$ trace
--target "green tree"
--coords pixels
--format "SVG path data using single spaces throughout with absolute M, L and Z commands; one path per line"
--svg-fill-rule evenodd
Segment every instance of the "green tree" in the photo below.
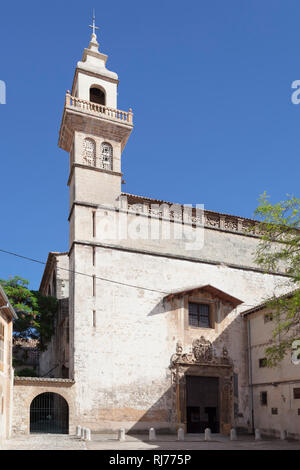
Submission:
M 58 306 L 57 299 L 53 297 L 45 297 L 39 292 L 28 289 L 29 282 L 21 277 L 16 276 L 8 280 L 0 280 L 0 283 L 6 293 L 11 304 L 15 310 L 18 316 L 14 323 L 14 338 L 27 339 L 38 339 L 38 346 L 41 351 L 45 350 L 54 332 L 54 320 Z
M 260 196 L 259 205 L 254 214 L 259 220 L 259 231 L 262 236 L 255 255 L 256 263 L 262 267 L 266 273 L 275 272 L 288 274 L 287 282 L 283 283 L 282 287 L 289 285 L 290 293 L 286 295 L 269 299 L 267 306 L 272 312 L 274 324 L 272 344 L 266 350 L 267 362 L 268 366 L 275 366 L 289 353 L 294 349 L 295 341 L 300 339 L 300 199 L 288 195 L 287 200 L 271 204 L 268 194 L 264 193 Z

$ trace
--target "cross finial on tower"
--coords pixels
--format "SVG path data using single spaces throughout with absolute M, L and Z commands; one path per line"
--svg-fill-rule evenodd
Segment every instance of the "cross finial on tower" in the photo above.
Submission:
M 89 25 L 89 28 L 90 26 L 93 30 L 93 35 L 97 35 L 95 33 L 95 30 L 100 29 L 96 26 L 95 25 L 95 10 L 93 10 L 93 25 Z

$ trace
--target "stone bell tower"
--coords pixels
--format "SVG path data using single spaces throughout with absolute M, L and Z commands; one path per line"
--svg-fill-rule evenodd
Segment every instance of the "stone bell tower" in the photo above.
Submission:
M 84 50 L 82 60 L 77 63 L 71 93 L 67 91 L 59 136 L 58 146 L 69 153 L 69 173 L 68 184 L 70 191 L 69 230 L 69 257 L 70 279 L 69 318 L 70 331 L 69 352 L 70 361 L 69 366 L 70 378 L 74 378 L 79 383 L 86 382 L 88 377 L 82 376 L 79 365 L 85 353 L 76 340 L 79 336 L 75 332 L 84 330 L 94 324 L 99 310 L 96 299 L 97 287 L 97 269 L 96 262 L 97 243 L 102 242 L 96 237 L 97 227 L 102 223 L 98 218 L 103 211 L 114 211 L 114 207 L 119 207 L 122 180 L 121 163 L 122 152 L 133 128 L 132 112 L 121 111 L 117 109 L 117 99 L 118 75 L 106 68 L 107 56 L 100 51 L 95 32 L 95 20 L 93 20 L 93 31 L 88 48 Z M 85 274 L 79 276 L 74 272 Z
M 96 27 L 93 19 L 93 33 L 88 48 L 84 50 L 82 60 L 77 64 L 71 93 L 67 92 L 59 137 L 59 146 L 70 154 L 70 172 L 68 184 L 70 188 L 70 210 L 76 202 L 83 202 L 89 204 L 105 204 L 114 206 L 121 193 L 121 155 L 133 127 L 131 110 L 125 112 L 117 109 L 117 89 L 119 81 L 116 73 L 109 71 L 106 67 L 107 56 L 99 51 L 99 46 L 95 32 Z

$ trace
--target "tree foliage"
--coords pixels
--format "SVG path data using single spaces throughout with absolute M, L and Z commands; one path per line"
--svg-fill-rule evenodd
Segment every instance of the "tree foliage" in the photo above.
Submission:
M 272 312 L 274 325 L 272 343 L 266 350 L 267 362 L 269 366 L 276 366 L 293 348 L 293 343 L 300 338 L 300 200 L 291 195 L 285 200 L 271 205 L 268 194 L 264 193 L 260 197 L 259 205 L 254 214 L 260 220 L 258 229 L 261 235 L 261 240 L 256 251 L 256 263 L 262 267 L 266 273 L 274 272 L 288 275 L 287 281 L 282 283 L 282 287 L 289 287 L 290 292 L 283 296 L 275 296 L 267 302 L 267 306 Z
M 21 277 L 16 276 L 8 280 L 0 280 L 0 282 L 10 302 L 17 314 L 18 318 L 14 323 L 14 330 L 13 334 L 16 339 L 38 339 L 38 346 L 41 351 L 45 350 L 54 332 L 54 321 L 57 310 L 57 299 L 53 297 L 45 297 L 39 292 L 28 289 L 29 282 Z

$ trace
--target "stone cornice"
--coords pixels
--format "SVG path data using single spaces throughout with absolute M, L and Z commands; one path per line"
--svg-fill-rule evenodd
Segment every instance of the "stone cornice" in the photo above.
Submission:
M 133 128 L 133 114 L 131 110 L 128 112 L 111 108 L 76 98 L 67 93 L 62 119 L 59 132 L 59 138 L 58 143 L 59 147 L 70 153 L 74 131 L 85 132 L 88 124 L 89 133 L 94 135 L 103 137 L 114 140 L 121 143 L 121 148 L 123 150 Z
M 115 172 L 116 171 L 102 169 L 95 167 L 77 163 L 73 163 L 71 169 L 68 180 L 67 184 L 69 187 L 72 176 L 73 176 L 74 168 L 81 168 L 91 170 L 102 173 L 104 173 L 121 177 L 123 176 L 123 173 Z
M 57 378 L 33 377 L 15 377 L 14 380 L 14 384 L 17 385 L 25 385 L 29 384 L 40 385 L 44 386 L 47 385 L 57 386 L 61 385 L 66 386 L 72 386 L 76 382 L 72 379 Z
M 72 95 L 74 92 L 74 88 L 78 75 L 79 71 L 80 72 L 93 77 L 97 77 L 101 79 L 103 79 L 109 82 L 115 83 L 118 85 L 120 80 L 109 77 L 100 74 L 95 72 L 91 72 L 80 67 L 76 67 L 76 68 L 72 85 Z
M 248 232 L 246 227 L 247 227 L 252 223 L 256 223 L 253 220 L 229 215 L 222 214 L 215 212 L 203 210 L 204 218 L 204 225 L 202 221 L 197 221 L 196 217 L 193 216 L 192 220 L 189 222 L 174 218 L 167 218 L 156 214 L 150 210 L 147 212 L 143 211 L 142 206 L 138 211 L 137 208 L 138 203 L 133 205 L 136 207 L 132 210 L 132 205 L 128 204 L 128 208 L 120 207 L 109 207 L 96 204 L 87 203 L 79 201 L 75 201 L 73 204 L 69 216 L 69 220 L 73 209 L 73 205 L 80 205 L 97 209 L 115 210 L 137 216 L 158 218 L 173 223 L 184 223 L 187 225 L 192 225 L 196 227 L 204 228 L 210 230 L 215 230 L 228 233 L 235 235 L 256 238 L 260 237 L 259 233 Z M 214 221 L 218 218 L 218 225 L 211 225 L 211 221 L 210 217 L 214 217 Z M 121 174 L 110 172 L 119 176 L 123 176 Z M 107 170 L 102 170 L 98 169 L 98 171 L 105 171 Z M 184 206 L 178 205 L 179 208 Z M 222 222 L 227 221 L 227 224 Z

